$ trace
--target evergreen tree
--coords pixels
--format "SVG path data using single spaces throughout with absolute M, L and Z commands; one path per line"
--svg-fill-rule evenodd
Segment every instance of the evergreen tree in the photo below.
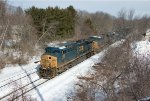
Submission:
M 57 32 L 52 34 L 56 34 L 54 35 L 49 36 L 53 38 L 49 38 L 52 39 L 54 38 L 52 37 L 55 36 L 55 38 L 68 38 L 73 36 L 75 32 L 74 30 L 76 15 L 76 10 L 72 7 L 74 6 L 70 6 L 65 9 L 60 9 L 60 8 L 56 6 L 55 8 L 51 7 L 49 7 L 45 9 L 43 9 L 37 8 L 33 6 L 34 7 L 30 7 L 32 8 L 26 10 L 26 14 L 32 15 L 31 16 L 36 27 L 38 31 L 37 35 L 38 34 L 40 36 L 42 35 L 43 27 L 43 22 L 45 22 L 44 25 L 45 23 L 45 27 L 46 29 L 44 30 L 48 29 L 49 25 L 55 22 L 56 23 L 57 21 L 57 25 L 55 25 L 56 31 L 54 32 Z

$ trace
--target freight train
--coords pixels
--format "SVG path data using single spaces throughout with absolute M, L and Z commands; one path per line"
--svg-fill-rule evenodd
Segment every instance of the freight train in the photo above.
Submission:
M 79 41 L 68 42 L 61 44 L 58 46 L 51 47 L 47 47 L 45 48 L 45 52 L 41 57 L 39 71 L 39 76 L 42 78 L 49 79 L 54 77 L 69 69 L 70 68 L 86 59 L 95 54 L 95 52 L 97 52 L 100 46 L 99 47 L 99 43 L 101 39 L 101 37 L 93 36 L 86 39 L 78 40 Z

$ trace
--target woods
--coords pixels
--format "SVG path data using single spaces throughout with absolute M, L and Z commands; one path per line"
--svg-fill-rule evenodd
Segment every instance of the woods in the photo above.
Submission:
M 35 48 L 32 47 L 35 47 L 35 43 L 37 39 L 36 31 L 32 22 L 31 18 L 27 15 L 25 15 L 25 14 L 21 7 L 15 7 L 8 5 L 7 1 L 0 1 L 0 39 L 0 49 L 1 55 L 0 59 L 2 62 L 1 61 L 0 66 L 1 68 L 5 67 L 6 64 L 23 64 L 27 63 L 28 60 L 30 56 L 32 56 L 36 54 Z
M 75 26 L 76 14 L 75 8 L 74 10 L 73 6 L 70 6 L 65 9 L 61 9 L 58 7 L 54 7 L 56 8 L 49 7 L 45 9 L 42 9 L 34 7 L 31 8 L 26 10 L 26 14 L 30 15 L 32 18 L 35 25 L 35 29 L 36 28 L 38 32 L 37 33 L 39 37 L 42 36 L 43 32 L 47 31 L 45 32 L 48 34 L 44 35 L 49 37 L 43 39 L 46 41 L 47 40 L 57 39 L 70 38 L 74 35 Z

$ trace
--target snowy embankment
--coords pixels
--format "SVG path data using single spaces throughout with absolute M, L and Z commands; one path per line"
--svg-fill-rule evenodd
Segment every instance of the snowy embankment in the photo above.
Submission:
M 79 64 L 73 67 L 67 71 L 60 75 L 39 86 L 35 89 L 27 93 L 39 101 L 66 101 L 67 97 L 66 94 L 69 94 L 74 91 L 73 90 L 75 86 L 75 85 L 78 81 L 78 76 L 82 76 L 86 75 L 92 70 L 92 66 L 97 63 L 100 62 L 104 55 L 107 50 L 113 47 L 115 47 L 123 43 L 123 41 L 119 41 L 109 47 L 98 54 L 95 55 L 86 60 Z M 24 66 L 8 67 L 2 70 L 0 76 L 0 85 L 1 87 L 4 83 L 10 82 L 11 79 L 8 78 L 15 77 L 12 79 L 17 79 L 22 76 L 27 75 L 31 71 L 35 71 L 39 64 L 34 64 L 33 62 L 29 64 Z M 35 74 L 28 76 L 25 78 L 21 79 L 18 83 L 22 83 L 24 85 L 35 80 L 36 79 L 38 79 L 38 76 L 35 72 Z M 8 86 L 5 88 L 1 88 L 0 91 L 0 97 L 1 97 L 6 94 L 7 94 L 11 91 L 13 87 Z M 18 75 L 21 74 L 21 76 L 15 76 Z M 8 90 L 3 90 L 6 89 Z
M 39 57 L 33 57 L 33 58 L 28 65 L 21 65 L 23 66 L 15 65 L 8 65 L 3 69 L 1 70 L 0 75 L 0 98 L 5 95 L 8 94 L 15 89 L 19 88 L 18 87 L 18 86 L 22 86 L 27 84 L 33 81 L 38 78 L 39 78 L 36 73 L 32 74 L 30 73 L 36 72 L 36 71 L 37 64 L 34 63 L 35 60 L 39 60 Z M 33 77 L 31 81 L 30 78 L 26 75 L 31 74 L 30 76 Z M 6 101 L 6 99 L 3 99 L 3 101 Z M 18 80 L 14 82 L 11 81 L 14 81 L 14 80 Z M 12 83 L 11 83 L 9 82 L 13 82 Z M 27 77 L 24 77 L 25 76 Z M 23 77 L 25 78 L 22 78 Z M 8 85 L 5 85 L 6 84 Z
M 144 40 L 146 41 L 140 41 L 132 45 L 133 49 L 134 47 L 134 52 L 138 57 L 139 58 L 143 58 L 141 59 L 146 58 L 150 58 L 150 44 L 149 40 Z
M 0 71 L 0 85 L 4 84 L 5 83 L 10 81 L 11 80 L 16 79 L 25 75 L 26 75 L 25 71 L 27 71 L 29 73 L 36 71 L 37 64 L 34 63 L 34 61 L 36 61 L 40 59 L 39 57 L 33 57 L 33 58 L 30 62 L 29 64 L 20 66 L 18 65 L 8 65 L 3 69 Z

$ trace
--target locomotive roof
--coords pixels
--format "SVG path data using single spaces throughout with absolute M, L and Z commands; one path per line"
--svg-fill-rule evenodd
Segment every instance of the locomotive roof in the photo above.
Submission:
M 67 47 L 75 44 L 77 42 L 67 42 L 65 43 L 61 43 L 55 46 L 49 46 L 49 48 L 62 49 L 68 48 Z
M 92 40 L 83 39 L 81 40 L 75 41 L 62 43 L 58 44 L 54 46 L 50 46 L 46 48 L 53 49 L 60 49 L 60 50 L 64 49 L 73 45 L 81 44 L 85 42 L 86 41 L 90 41 Z

